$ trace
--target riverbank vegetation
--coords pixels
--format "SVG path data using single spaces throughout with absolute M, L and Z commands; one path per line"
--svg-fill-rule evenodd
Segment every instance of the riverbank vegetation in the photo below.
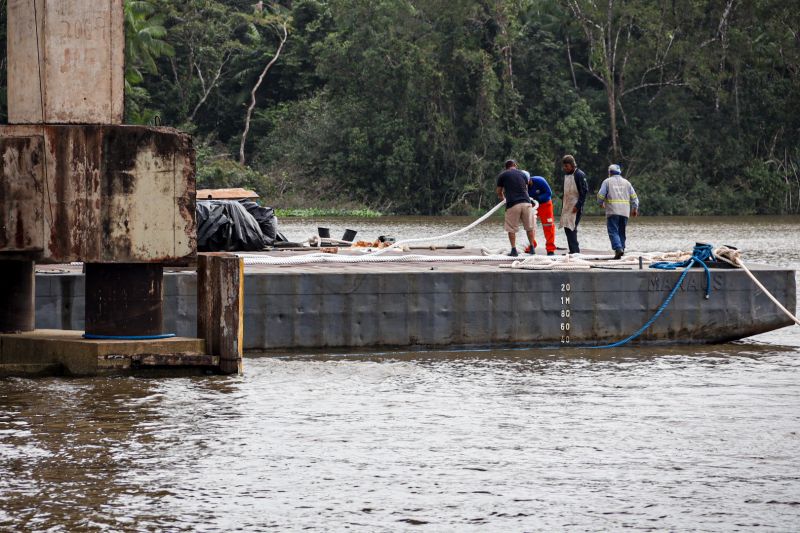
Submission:
M 277 217 L 303 217 L 307 218 L 332 217 L 378 218 L 384 215 L 380 212 L 376 211 L 367 208 L 357 209 L 329 208 L 312 207 L 308 208 L 280 208 L 275 210 Z
M 560 190 L 559 158 L 565 153 L 574 153 L 596 192 L 610 162 L 618 163 L 637 188 L 646 214 L 743 214 L 800 213 L 800 11 L 784 0 L 405 0 L 288 0 L 279 3 L 248 0 L 127 0 L 126 121 L 171 124 L 193 133 L 198 150 L 198 183 L 203 186 L 243 186 L 255 188 L 269 204 L 286 208 L 370 209 L 378 212 L 406 214 L 469 213 L 495 204 L 494 179 L 503 160 L 512 155 L 531 171 L 545 176 Z M 5 52 L 0 77 L 0 109 L 5 117 Z

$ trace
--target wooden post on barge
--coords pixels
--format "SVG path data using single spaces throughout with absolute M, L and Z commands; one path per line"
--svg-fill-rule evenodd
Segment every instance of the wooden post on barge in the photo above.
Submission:
M 198 311 L 198 336 L 206 340 L 206 349 L 209 353 L 220 357 L 220 372 L 227 374 L 242 373 L 243 332 L 244 268 L 243 260 L 236 255 L 224 253 L 199 253 L 198 259 L 197 295 Z

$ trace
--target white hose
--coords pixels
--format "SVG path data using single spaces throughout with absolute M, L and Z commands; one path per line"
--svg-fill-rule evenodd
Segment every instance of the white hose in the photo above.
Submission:
M 372 255 L 381 255 L 387 251 L 400 246 L 413 243 L 432 242 L 447 239 L 465 233 L 483 222 L 493 215 L 493 214 L 506 204 L 504 199 L 495 206 L 484 215 L 469 225 L 461 229 L 442 235 L 438 236 L 408 239 L 398 241 L 387 247 L 377 251 Z M 537 213 L 539 203 L 533 200 L 533 211 L 532 216 L 535 225 Z
M 439 236 L 410 239 L 398 241 L 387 247 L 366 255 L 343 255 L 320 253 L 307 254 L 299 256 L 286 257 L 245 254 L 236 254 L 243 259 L 245 265 L 297 265 L 317 263 L 373 263 L 396 262 L 418 262 L 422 263 L 437 262 L 480 262 L 515 261 L 512 257 L 505 255 L 485 253 L 479 256 L 438 256 L 422 255 L 382 256 L 386 251 L 398 251 L 398 247 L 413 243 L 428 242 L 442 240 L 465 233 L 485 221 L 505 205 L 505 201 L 501 201 L 484 215 L 464 228 Z M 539 203 L 534 201 L 532 215 L 535 223 Z M 312 237 L 309 242 L 316 238 Z
M 410 239 L 398 241 L 387 247 L 367 255 L 344 255 L 321 253 L 315 253 L 289 257 L 269 256 L 246 254 L 236 254 L 243 259 L 245 265 L 297 265 L 317 263 L 375 263 L 398 262 L 417 262 L 421 263 L 436 262 L 463 262 L 514 261 L 512 257 L 504 255 L 495 254 L 475 256 L 436 256 L 415 254 L 398 256 L 394 255 L 383 256 L 384 251 L 396 251 L 398 247 L 411 243 L 427 242 L 446 239 L 466 232 L 483 222 L 491 216 L 504 205 L 506 201 L 502 201 L 477 220 L 464 228 L 440 236 Z M 538 204 L 534 201 L 534 222 Z

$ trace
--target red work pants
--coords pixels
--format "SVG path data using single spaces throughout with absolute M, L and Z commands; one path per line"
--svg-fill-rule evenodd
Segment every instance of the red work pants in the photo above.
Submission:
M 556 252 L 555 235 L 556 235 L 555 226 L 553 206 L 552 201 L 548 201 L 548 202 L 540 204 L 537 211 L 537 215 L 541 223 L 546 243 L 546 252 Z M 537 246 L 535 239 L 534 241 L 534 246 Z

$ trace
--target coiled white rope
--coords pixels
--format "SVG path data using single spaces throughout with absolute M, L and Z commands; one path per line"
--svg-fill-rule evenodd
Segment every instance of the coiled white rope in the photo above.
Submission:
M 486 220 L 502 207 L 506 204 L 504 199 L 481 217 L 469 225 L 461 229 L 442 235 L 430 237 L 417 238 L 400 240 L 387 247 L 377 251 L 372 255 L 381 255 L 388 251 L 401 246 L 415 243 L 430 242 L 448 239 L 467 232 L 480 224 Z M 539 203 L 533 200 L 533 212 L 532 214 L 534 226 L 536 224 L 537 214 Z
M 501 267 L 528 270 L 557 270 L 561 271 L 576 270 L 587 270 L 591 268 L 591 264 L 588 260 L 567 256 L 531 256 L 524 259 L 515 261 L 510 265 L 500 265 Z
M 626 256 L 617 260 L 610 255 L 575 254 L 560 256 L 532 256 L 515 261 L 510 265 L 500 265 L 501 268 L 510 268 L 528 270 L 586 270 L 591 268 L 630 269 L 637 267 L 641 258 L 642 264 L 647 265 L 659 261 L 674 261 L 683 260 L 692 256 L 690 252 L 675 251 L 677 252 L 655 252 Z
M 245 265 L 271 265 L 275 266 L 288 265 L 298 265 L 318 263 L 438 263 L 512 261 L 515 259 L 506 255 L 471 256 L 451 256 L 447 255 L 441 256 L 415 254 L 396 256 L 397 255 L 381 256 L 376 254 L 362 255 L 345 255 L 321 253 L 308 254 L 290 257 L 238 254 L 243 260 Z

